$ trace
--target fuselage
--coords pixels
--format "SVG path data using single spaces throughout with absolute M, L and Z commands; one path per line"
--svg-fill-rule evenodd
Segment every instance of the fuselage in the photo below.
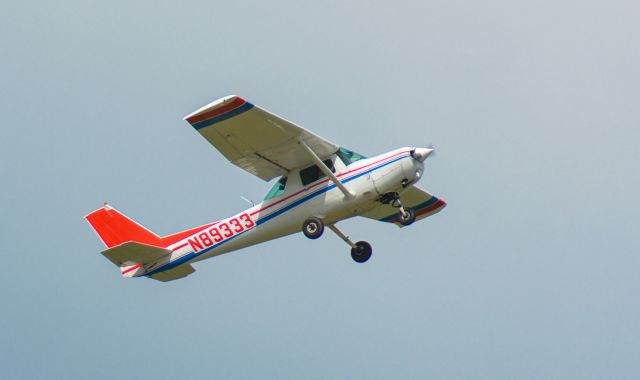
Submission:
M 348 197 L 326 176 L 319 174 L 317 179 L 309 182 L 309 168 L 298 168 L 287 173 L 284 188 L 281 193 L 233 216 L 212 223 L 190 236 L 167 247 L 172 253 L 165 259 L 146 267 L 141 267 L 129 276 L 145 276 L 161 272 L 185 263 L 195 262 L 284 236 L 299 232 L 305 219 L 311 216 L 319 217 L 327 224 L 333 224 L 345 219 L 362 214 L 380 205 L 379 199 L 381 195 L 392 192 L 400 192 L 408 186 L 415 183 L 422 177 L 424 163 L 412 157 L 410 148 L 404 147 L 373 157 L 352 162 L 345 162 L 336 155 L 330 156 L 335 175 L 354 196 Z

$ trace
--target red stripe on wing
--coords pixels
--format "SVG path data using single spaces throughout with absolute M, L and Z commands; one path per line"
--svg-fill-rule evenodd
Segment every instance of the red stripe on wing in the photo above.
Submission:
M 231 111 L 241 106 L 247 102 L 241 97 L 237 97 L 233 101 L 220 107 L 207 111 L 201 114 L 195 115 L 186 119 L 192 125 L 196 123 L 216 117 Z

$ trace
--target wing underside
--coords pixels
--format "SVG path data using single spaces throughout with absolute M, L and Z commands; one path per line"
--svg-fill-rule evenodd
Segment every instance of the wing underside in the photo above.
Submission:
M 423 219 L 440 211 L 446 206 L 446 202 L 415 186 L 411 186 L 402 193 L 401 196 L 404 206 L 411 208 L 416 212 L 416 221 Z M 399 223 L 399 216 L 398 209 L 388 205 L 382 205 L 360 216 L 385 222 L 394 223 L 401 227 L 403 226 Z
M 338 146 L 293 123 L 248 102 L 239 96 L 232 95 L 212 102 L 184 118 L 210 143 L 234 164 L 266 181 L 284 174 L 293 169 L 313 164 L 313 160 L 299 143 L 301 139 L 323 160 L 338 150 Z

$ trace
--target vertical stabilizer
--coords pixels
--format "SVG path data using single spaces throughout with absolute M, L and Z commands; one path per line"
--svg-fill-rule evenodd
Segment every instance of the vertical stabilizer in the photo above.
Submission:
M 160 247 L 162 244 L 162 239 L 157 235 L 109 205 L 105 204 L 105 206 L 85 216 L 85 218 L 91 225 L 105 245 L 109 248 L 131 241 L 137 242 Z

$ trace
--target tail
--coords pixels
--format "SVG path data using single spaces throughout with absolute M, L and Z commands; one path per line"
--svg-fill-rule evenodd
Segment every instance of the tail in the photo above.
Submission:
M 146 274 L 146 266 L 168 257 L 172 251 L 168 247 L 210 226 L 205 225 L 164 237 L 159 236 L 109 205 L 105 204 L 103 207 L 88 214 L 85 218 L 96 232 L 108 249 L 101 251 L 103 255 L 117 266 L 119 266 L 123 277 L 134 277 Z M 187 276 L 196 270 L 186 263 L 179 266 L 151 276 L 152 278 L 162 281 L 169 281 Z
M 135 242 L 158 247 L 165 248 L 209 226 L 209 225 L 202 226 L 179 232 L 175 234 L 163 237 L 159 236 L 106 203 L 103 207 L 88 214 L 85 218 L 96 232 L 106 247 L 111 248 L 127 242 Z
M 110 206 L 106 203 L 105 206 L 89 214 L 85 217 L 105 245 L 109 248 L 131 241 L 150 245 L 158 247 L 162 246 L 160 237 L 146 228 Z

